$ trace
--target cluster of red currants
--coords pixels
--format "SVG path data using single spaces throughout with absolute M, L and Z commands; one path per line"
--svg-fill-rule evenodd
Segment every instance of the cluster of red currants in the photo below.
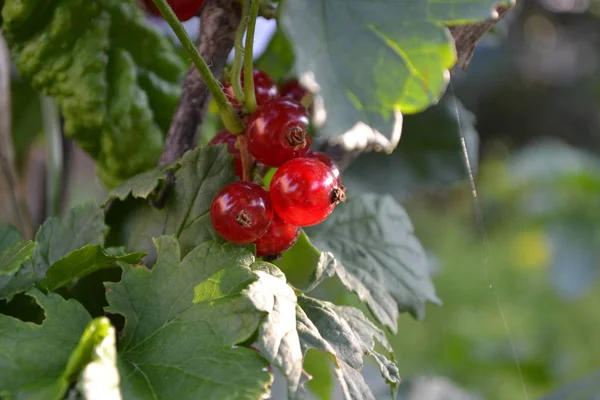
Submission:
M 219 235 L 232 243 L 255 243 L 258 256 L 267 256 L 279 254 L 293 246 L 299 234 L 299 227 L 315 225 L 323 221 L 330 215 L 337 204 L 345 200 L 344 190 L 340 180 L 340 172 L 335 162 L 323 153 L 310 151 L 312 140 L 308 133 L 309 113 L 300 101 L 310 94 L 295 80 L 289 81 L 280 88 L 265 72 L 254 70 L 255 93 L 258 109 L 253 113 L 245 117 L 247 125 L 245 135 L 249 153 L 262 165 L 278 168 L 271 179 L 268 191 L 259 184 L 246 181 L 238 181 L 228 185 L 215 196 L 210 209 L 212 224 Z M 224 129 L 213 138 L 209 145 L 227 144 L 229 153 L 234 155 L 236 174 L 242 179 L 242 159 L 236 136 Z M 241 107 L 234 97 L 230 84 L 224 83 L 224 91 L 230 101 L 241 111 Z

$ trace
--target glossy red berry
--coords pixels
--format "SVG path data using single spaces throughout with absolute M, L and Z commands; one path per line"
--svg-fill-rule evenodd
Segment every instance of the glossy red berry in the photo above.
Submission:
M 275 213 L 288 223 L 300 226 L 309 226 L 317 224 L 323 221 L 330 215 L 337 204 L 345 200 L 345 194 L 332 171 L 323 163 L 314 159 L 302 158 L 297 158 L 287 162 L 281 166 L 273 176 L 270 186 L 270 195 Z
M 266 233 L 263 235 L 255 242 L 257 255 L 259 257 L 279 254 L 287 250 L 293 246 L 297 239 L 300 231 L 300 227 L 287 223 L 275 214 L 273 220 Z
M 303 87 L 297 79 L 291 79 L 284 83 L 280 88 L 280 93 L 281 97 L 288 97 L 300 102 L 306 95 L 310 93 L 305 87 Z
M 333 173 L 338 181 L 341 182 L 340 171 L 337 163 L 325 154 L 321 152 L 315 151 L 310 151 L 304 156 L 307 158 L 314 159 L 319 161 L 323 163 L 330 168 Z
M 268 166 L 277 167 L 294 158 L 301 157 L 310 149 L 311 140 L 307 132 L 309 120 L 306 108 L 296 101 L 288 98 L 277 98 L 266 103 L 247 119 L 247 128 L 246 133 L 249 151 L 258 161 Z
M 190 19 L 195 16 L 203 4 L 204 0 L 167 0 L 168 4 L 169 4 L 180 21 L 186 21 Z M 152 0 L 141 0 L 141 2 L 150 13 L 157 16 L 161 16 L 160 12 Z
M 262 71 L 254 69 L 253 73 L 254 83 L 254 89 L 257 105 L 260 106 L 270 100 L 277 97 L 279 93 L 276 83 L 271 79 L 269 75 Z M 223 91 L 228 99 L 237 109 L 241 109 L 241 106 L 236 99 L 230 82 L 224 82 L 223 87 Z M 244 82 L 244 77 L 242 72 L 241 80 L 243 88 Z
M 252 182 L 240 181 L 229 184 L 214 197 L 210 210 L 211 220 L 214 228 L 218 234 L 228 241 L 238 243 L 248 243 L 253 242 L 266 232 L 273 218 L 273 212 L 268 193 L 264 188 Z
M 228 152 L 234 156 L 235 173 L 238 177 L 242 178 L 243 174 L 243 170 L 240 151 L 237 145 L 237 136 L 226 130 L 223 130 L 213 137 L 209 143 L 209 146 L 220 144 L 228 144 Z

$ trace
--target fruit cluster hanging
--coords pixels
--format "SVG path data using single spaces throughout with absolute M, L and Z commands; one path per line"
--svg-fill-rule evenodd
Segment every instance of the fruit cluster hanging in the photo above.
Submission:
M 242 180 L 229 184 L 216 195 L 212 203 L 210 213 L 213 226 L 218 234 L 228 241 L 238 243 L 255 243 L 258 257 L 277 255 L 291 248 L 298 238 L 300 227 L 315 225 L 325 220 L 333 211 L 336 205 L 346 199 L 340 179 L 340 172 L 335 162 L 323 153 L 311 151 L 312 139 L 308 132 L 310 120 L 309 110 L 306 106 L 313 96 L 295 80 L 288 81 L 278 88 L 275 82 L 263 71 L 253 70 L 253 76 L 257 110 L 244 116 L 246 123 L 243 141 L 238 140 L 237 136 L 226 130 L 221 131 L 211 140 L 210 145 L 225 144 L 234 159 L 236 175 Z M 267 189 L 257 182 L 243 181 L 244 173 L 240 143 L 247 143 L 247 151 L 256 161 L 256 171 L 265 171 L 271 168 L 276 168 Z M 230 83 L 225 81 L 223 88 L 227 98 L 242 115 L 245 111 L 235 97 Z M 256 173 L 255 180 L 261 183 L 267 180 Z

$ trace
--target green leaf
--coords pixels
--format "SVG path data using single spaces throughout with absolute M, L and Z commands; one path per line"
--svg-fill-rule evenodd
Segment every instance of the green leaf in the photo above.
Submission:
M 98 270 L 115 266 L 115 262 L 122 262 L 130 264 L 137 264 L 146 253 L 133 253 L 121 255 L 109 255 L 101 245 L 86 245 L 80 249 L 73 251 L 67 256 L 54 263 L 47 271 L 46 276 L 40 283 L 41 287 L 49 291 L 53 291 L 62 286 L 76 279 L 80 278 Z
M 334 357 L 335 367 L 334 372 L 341 385 L 345 399 L 375 399 L 362 375 L 363 358 L 365 354 L 372 355 L 380 369 L 382 375 L 391 386 L 393 393 L 400 380 L 398 369 L 394 361 L 375 350 L 375 341 L 380 344 L 391 354 L 392 350 L 383 332 L 372 323 L 358 310 L 352 307 L 340 307 L 330 303 L 307 297 L 299 296 L 298 301 L 297 316 L 299 336 L 304 354 L 310 349 L 319 350 L 330 354 Z
M 313 279 L 320 279 L 320 274 L 331 274 L 332 268 L 345 286 L 356 293 L 360 299 L 366 303 L 379 322 L 396 332 L 397 326 L 398 310 L 407 310 L 420 319 L 424 316 L 426 301 L 439 303 L 429 274 L 426 255 L 419 241 L 414 235 L 412 224 L 403 208 L 391 197 L 366 194 L 351 199 L 336 208 L 336 212 L 323 223 L 317 226 L 306 229 L 307 233 L 316 247 L 325 251 L 330 251 L 335 257 L 335 261 L 326 263 Z
M 256 68 L 266 72 L 274 79 L 279 81 L 287 77 L 293 68 L 294 60 L 294 53 L 291 44 L 281 29 L 278 28 L 275 32 L 263 54 L 256 60 L 255 64 Z
M 34 249 L 30 259 L 22 265 L 20 269 L 11 276 L 0 276 L 0 298 L 10 298 L 15 294 L 29 289 L 37 282 L 44 279 L 46 273 L 51 266 L 71 253 L 87 245 L 102 245 L 108 228 L 104 223 L 104 214 L 96 203 L 87 203 L 70 210 L 64 218 L 50 218 L 42 226 L 37 233 L 35 239 L 38 245 Z
M 438 101 L 445 90 L 450 70 L 457 58 L 450 34 L 443 24 L 456 24 L 491 18 L 496 0 L 478 0 L 470 2 L 457 2 L 453 0 L 402 1 L 384 0 L 375 3 L 368 0 L 345 1 L 337 0 L 296 0 L 285 2 L 282 6 L 279 19 L 294 48 L 296 59 L 295 68 L 299 75 L 316 81 L 323 99 L 326 119 L 320 131 L 326 136 L 335 137 L 355 127 L 353 134 L 363 137 L 374 134 L 388 141 L 387 151 L 393 149 L 400 138 L 401 114 L 417 112 Z
M 11 225 L 3 224 L 0 227 L 0 252 L 11 246 L 21 239 L 21 235 L 17 228 Z
M 257 347 L 263 356 L 282 371 L 288 382 L 288 399 L 294 399 L 301 395 L 301 383 L 303 360 L 303 355 L 296 326 L 295 310 L 297 305 L 297 297 L 292 287 L 288 285 L 284 274 L 274 266 L 266 263 L 255 263 L 252 268 L 259 278 L 249 286 L 245 293 L 253 302 L 257 309 L 268 313 L 260 326 L 257 342 Z
M 36 243 L 32 241 L 17 241 L 16 243 L 0 252 L 0 275 L 12 275 L 20 268 L 23 262 L 29 259 L 36 245 Z
M 474 118 L 454 96 L 445 96 L 441 102 L 423 112 L 405 117 L 401 143 L 391 155 L 373 152 L 360 155 L 344 173 L 344 183 L 352 193 L 370 192 L 402 196 L 413 195 L 426 190 L 440 189 L 468 178 L 461 141 L 464 136 L 471 167 L 475 173 L 477 168 L 478 136 L 474 126 Z
M 118 366 L 121 377 L 121 390 L 124 398 L 163 398 L 258 399 L 266 395 L 271 381 L 270 375 L 262 369 L 268 365 L 255 351 L 235 345 L 246 341 L 256 332 L 265 313 L 257 310 L 249 299 L 240 292 L 240 270 L 248 271 L 255 258 L 248 249 L 229 244 L 221 245 L 211 242 L 204 243 L 193 250 L 181 261 L 179 244 L 174 237 L 165 236 L 155 239 L 158 252 L 158 259 L 152 270 L 141 267 L 124 266 L 122 282 L 109 284 L 108 300 L 110 305 L 105 311 L 123 315 L 126 320 L 119 352 Z M 213 290 L 222 294 L 214 297 L 210 291 L 193 289 L 199 285 L 207 286 L 207 281 L 212 281 Z M 231 273 L 236 278 L 234 284 L 221 278 Z
M 184 66 L 168 40 L 146 24 L 142 13 L 134 0 L 58 0 L 40 5 L 38 0 L 7 0 L 2 12 L 4 23 L 3 30 L 20 73 L 31 81 L 34 88 L 56 98 L 65 120 L 65 133 L 72 138 L 97 161 L 100 175 L 107 185 L 112 186 L 155 165 L 161 152 L 163 140 L 180 93 L 179 82 Z
M 91 318 L 80 304 L 74 301 L 66 301 L 56 294 L 43 295 L 37 289 L 28 293 L 45 309 L 45 319 L 41 325 L 26 323 L 11 317 L 0 315 L 0 395 L 9 398 L 38 399 L 42 400 L 53 399 L 61 399 L 71 383 L 77 376 L 78 372 L 89 359 L 91 349 L 97 341 L 96 337 L 84 332 Z
M 166 173 L 177 168 L 178 162 L 172 163 L 172 165 L 154 168 L 131 178 L 116 188 L 110 191 L 105 202 L 105 204 L 114 199 L 124 200 L 128 197 L 146 199 L 159 186 L 165 181 Z
M 117 367 L 116 342 L 115 330 L 106 317 L 94 319 L 86 331 L 86 334 L 93 337 L 94 346 L 90 355 L 90 361 L 85 367 L 82 372 L 78 382 L 77 387 L 85 400 L 121 400 L 121 396 L 119 384 L 120 379 Z
M 219 237 L 213 230 L 209 214 L 209 207 L 217 192 L 233 180 L 234 173 L 232 159 L 224 145 L 215 147 L 199 148 L 187 153 L 179 162 L 180 167 L 175 174 L 175 183 L 171 190 L 165 208 L 156 209 L 143 200 L 134 201 L 130 198 L 124 201 L 113 201 L 107 212 L 107 221 L 112 228 L 111 243 L 124 244 L 128 250 L 145 252 L 149 254 L 144 261 L 146 265 L 151 265 L 157 256 L 152 243 L 152 238 L 167 234 L 178 236 L 184 256 L 196 245 L 209 240 L 215 240 Z

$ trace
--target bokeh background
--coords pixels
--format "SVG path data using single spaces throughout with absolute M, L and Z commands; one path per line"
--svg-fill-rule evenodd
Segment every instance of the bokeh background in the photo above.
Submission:
M 429 306 L 423 322 L 402 315 L 397 337 L 390 336 L 404 381 L 400 398 L 415 400 L 497 399 L 600 400 L 600 84 L 600 2 L 589 0 L 522 0 L 479 46 L 467 72 L 457 71 L 441 103 L 418 115 L 407 116 L 400 146 L 392 155 L 370 154 L 359 157 L 343 177 L 351 192 L 368 191 L 394 194 L 410 213 L 417 234 L 427 250 L 436 288 L 444 306 Z M 14 138 L 23 191 L 35 226 L 45 219 L 45 175 L 47 167 L 40 99 L 14 72 L 12 81 Z M 105 193 L 95 177 L 93 163 L 67 139 L 62 145 L 67 166 L 64 173 L 65 209 L 90 199 L 102 199 Z M 337 398 L 335 385 L 318 354 L 313 354 L 307 366 L 316 376 L 311 386 L 317 399 Z M 256 53 L 261 54 L 274 28 L 263 20 L 258 27 Z M 356 298 L 341 293 L 331 282 L 328 295 L 341 302 L 356 303 Z M 0 219 L 11 221 L 12 216 L 0 186 Z M 368 365 L 364 374 L 377 376 L 375 368 Z M 186 25 L 195 33 L 195 20 Z M 378 394 L 385 399 L 384 386 Z

